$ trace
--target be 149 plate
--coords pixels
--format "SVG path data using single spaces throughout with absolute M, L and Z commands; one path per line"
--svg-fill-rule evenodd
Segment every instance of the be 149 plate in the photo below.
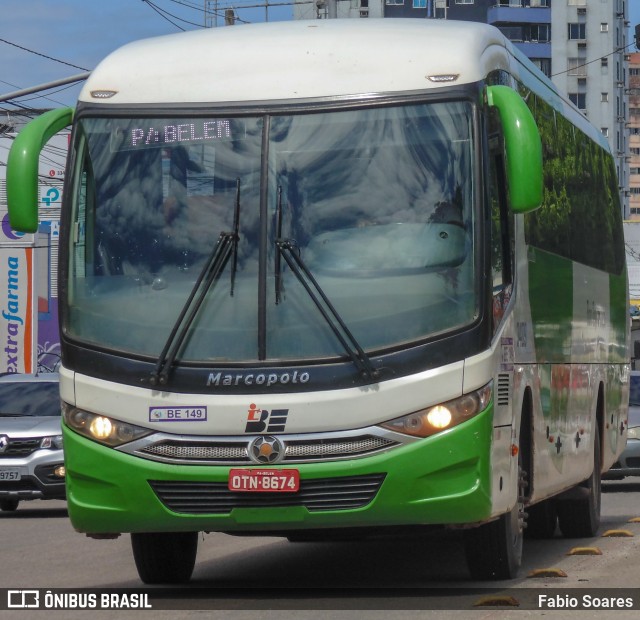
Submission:
M 230 491 L 247 492 L 295 492 L 299 490 L 300 484 L 300 480 L 299 471 L 294 469 L 287 469 L 283 470 L 275 469 L 232 469 L 229 474 L 228 487 Z

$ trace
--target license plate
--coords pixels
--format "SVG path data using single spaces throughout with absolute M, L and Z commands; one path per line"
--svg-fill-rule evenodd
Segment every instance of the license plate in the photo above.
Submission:
M 0 481 L 17 481 L 21 479 L 21 472 L 17 469 L 0 469 Z
M 295 492 L 299 490 L 300 484 L 300 480 L 299 471 L 294 469 L 279 470 L 277 469 L 232 469 L 229 474 L 228 487 L 230 491 L 245 492 Z

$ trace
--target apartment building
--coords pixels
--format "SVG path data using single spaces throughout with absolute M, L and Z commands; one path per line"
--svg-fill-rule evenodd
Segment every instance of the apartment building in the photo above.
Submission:
M 629 70 L 629 98 L 628 117 L 629 143 L 629 162 L 630 166 L 629 187 L 630 194 L 629 203 L 629 220 L 640 222 L 640 53 L 630 53 Z
M 464 20 L 488 23 L 497 27 L 550 78 L 608 139 L 616 158 L 621 200 L 626 218 L 630 216 L 630 196 L 629 135 L 628 66 L 633 40 L 628 31 L 628 0 L 319 0 L 308 2 L 302 1 L 294 6 L 294 19 L 310 19 L 334 16 L 341 18 L 415 18 Z
M 626 125 L 628 114 L 628 70 L 629 56 L 632 50 L 628 43 L 627 0 L 553 0 L 552 13 L 552 80 L 608 139 L 615 156 L 622 202 L 625 217 L 629 216 L 630 201 L 629 176 L 629 132 Z

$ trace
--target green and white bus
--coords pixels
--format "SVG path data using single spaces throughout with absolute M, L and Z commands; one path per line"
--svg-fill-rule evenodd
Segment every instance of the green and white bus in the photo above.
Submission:
M 11 224 L 17 231 L 37 230 L 36 163 L 42 144 L 62 127 L 72 124 L 61 225 L 59 292 L 62 348 L 61 389 L 69 516 L 75 529 L 97 539 L 130 533 L 135 561 L 144 583 L 188 581 L 195 564 L 199 531 L 281 536 L 297 541 L 443 527 L 462 529 L 470 574 L 477 579 L 513 578 L 521 562 L 523 531 L 532 536 L 593 536 L 600 523 L 600 472 L 608 469 L 625 446 L 629 381 L 628 292 L 616 171 L 605 139 L 497 29 L 479 23 L 408 20 L 336 20 L 259 24 L 184 33 L 137 42 L 115 51 L 92 72 L 74 109 L 49 111 L 23 129 L 10 154 L 7 182 Z

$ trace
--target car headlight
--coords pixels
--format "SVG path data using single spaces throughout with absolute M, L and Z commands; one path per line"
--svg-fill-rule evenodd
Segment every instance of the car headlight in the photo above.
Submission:
M 40 447 L 44 449 L 63 449 L 63 435 L 57 435 L 55 436 L 48 436 L 43 438 L 41 442 Z
M 116 447 L 150 434 L 151 430 L 105 416 L 88 412 L 63 402 L 63 418 L 66 425 L 81 435 L 105 445 Z
M 627 431 L 627 438 L 630 439 L 640 439 L 640 427 L 629 427 Z
M 480 389 L 464 395 L 453 400 L 411 413 L 379 425 L 386 429 L 418 437 L 427 437 L 455 426 L 471 418 L 486 409 L 491 399 L 492 393 L 492 382 Z

